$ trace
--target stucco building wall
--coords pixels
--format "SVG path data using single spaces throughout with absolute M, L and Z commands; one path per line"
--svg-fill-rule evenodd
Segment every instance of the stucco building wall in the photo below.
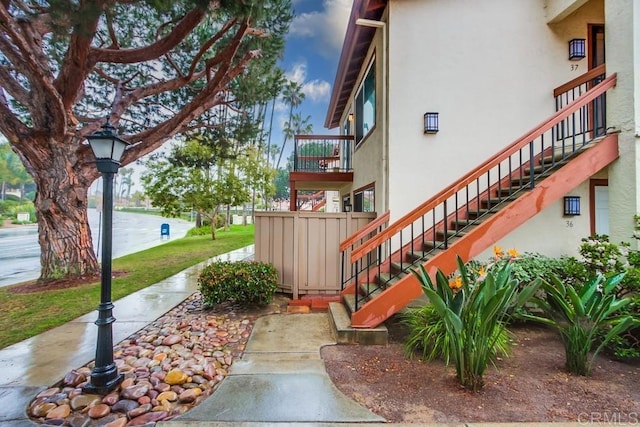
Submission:
M 555 112 L 553 89 L 587 71 L 587 61 L 568 61 L 568 40 L 577 37 L 587 38 L 587 23 L 603 23 L 603 1 L 591 1 L 566 17 L 562 22 L 549 24 L 544 4 L 537 0 L 496 0 L 485 2 L 469 0 L 434 1 L 405 0 L 389 2 L 389 205 L 393 222 L 536 126 Z M 582 196 L 584 216 L 573 218 L 570 226 L 562 215 L 562 203 L 556 203 L 506 239 L 517 241 L 519 250 L 538 251 L 553 255 L 575 252 L 580 239 L 589 234 L 588 203 L 588 183 L 570 193 Z M 434 135 L 423 135 L 423 113 L 436 110 L 440 118 L 440 131 Z M 539 239 L 546 235 L 554 239 Z

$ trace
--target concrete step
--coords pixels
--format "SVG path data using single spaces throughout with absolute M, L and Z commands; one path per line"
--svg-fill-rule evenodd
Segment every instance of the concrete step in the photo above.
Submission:
M 452 231 L 459 230 L 461 230 L 466 227 L 469 227 L 480 224 L 483 221 L 479 219 L 459 219 L 451 222 L 450 226 L 451 226 Z M 464 231 L 468 231 L 468 229 Z
M 458 233 L 458 235 L 456 235 L 456 231 L 454 230 L 447 230 L 446 236 L 450 239 L 454 237 L 460 237 L 465 233 Z M 439 240 L 444 240 L 444 236 L 445 234 L 443 230 L 440 230 L 436 231 L 436 238 Z
M 482 216 L 491 212 L 487 209 L 471 209 L 467 211 L 467 217 L 472 220 Z
M 346 307 L 342 304 L 333 302 L 329 304 L 329 318 L 331 326 L 334 332 L 334 339 L 340 344 L 382 345 L 388 344 L 388 329 L 383 324 L 375 328 L 360 329 L 352 328 L 349 314 Z
M 406 253 L 407 258 L 413 261 L 418 260 L 426 260 L 428 257 L 430 253 L 429 251 L 410 251 Z
M 483 199 L 481 202 L 482 207 L 486 209 L 490 207 L 492 211 L 496 211 L 496 213 L 498 209 L 497 206 L 499 204 L 508 202 L 508 199 L 504 198 L 498 199 L 497 197 L 495 198 L 487 199 Z
M 520 195 L 523 192 L 528 190 L 530 188 L 526 187 L 504 187 L 500 189 L 499 193 L 502 198 L 506 198 L 513 197 Z
M 410 273 L 411 269 L 413 266 L 413 264 L 405 262 L 400 263 L 398 262 L 391 262 L 391 266 L 392 268 L 395 272 L 399 272 Z
M 355 301 L 356 295 L 352 294 L 345 294 L 347 295 L 343 295 L 343 302 L 346 308 L 347 309 L 348 309 L 350 313 L 352 313 L 356 311 L 356 306 Z M 361 306 L 360 304 L 359 307 Z
M 376 275 L 376 280 L 379 285 L 384 288 L 391 286 L 394 284 L 407 274 L 405 273 L 396 274 L 388 273 L 380 273 Z
M 440 240 L 436 240 L 435 242 L 431 240 L 430 240 L 423 242 L 424 249 L 427 251 L 431 251 L 435 249 L 443 247 L 444 243 L 444 242 Z
M 359 286 L 361 293 L 369 300 L 374 298 L 378 295 L 384 290 L 377 285 L 378 284 L 372 283 L 363 283 L 359 285 Z

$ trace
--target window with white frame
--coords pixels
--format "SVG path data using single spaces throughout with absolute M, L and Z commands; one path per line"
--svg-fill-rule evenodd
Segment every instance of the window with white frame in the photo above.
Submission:
M 361 189 L 354 192 L 354 212 L 375 212 L 375 188 L 372 186 L 365 188 Z
M 356 145 L 362 141 L 374 127 L 376 122 L 376 109 L 375 105 L 376 101 L 375 90 L 375 60 L 373 60 L 369 66 L 362 83 L 356 95 L 355 102 L 355 141 Z

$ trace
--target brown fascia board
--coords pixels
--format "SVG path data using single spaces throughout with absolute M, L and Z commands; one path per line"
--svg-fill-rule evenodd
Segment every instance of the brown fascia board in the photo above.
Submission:
M 340 118 L 347 104 L 347 99 L 353 88 L 356 79 L 351 77 L 354 69 L 359 71 L 363 64 L 368 47 L 371 43 L 375 34 L 375 29 L 356 25 L 356 19 L 363 18 L 376 20 L 381 17 L 388 0 L 354 0 L 339 61 L 329 106 L 325 122 L 325 127 L 331 129 L 340 125 Z

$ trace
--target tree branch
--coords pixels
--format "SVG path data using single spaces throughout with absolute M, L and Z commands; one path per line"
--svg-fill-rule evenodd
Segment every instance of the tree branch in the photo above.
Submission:
M 199 61 L 209 48 L 224 35 L 228 32 L 237 21 L 237 19 L 232 19 L 227 21 L 223 27 L 200 48 L 199 52 L 195 55 L 193 60 L 189 71 L 189 75 L 193 74 L 197 65 Z
M 220 96 L 227 84 L 242 72 L 248 62 L 256 56 L 256 52 L 249 52 L 231 69 L 226 69 L 217 73 L 215 78 L 210 81 L 200 94 L 196 97 L 175 116 L 160 124 L 137 134 L 126 137 L 130 142 L 141 142 L 125 152 L 122 164 L 126 165 L 140 157 L 150 153 L 158 148 L 169 139 L 190 129 L 192 121 L 204 112 L 217 105 L 225 103 L 224 96 Z
M 89 16 L 87 12 L 84 20 L 83 18 L 82 26 L 75 28 L 70 40 L 68 49 L 62 64 L 62 68 L 54 83 L 56 89 L 61 96 L 65 111 L 70 111 L 74 102 L 77 98 L 77 94 L 80 92 L 86 78 L 94 67 L 96 63 L 90 56 L 91 48 L 91 43 L 96 31 L 100 17 L 100 13 L 94 13 L 94 16 Z M 101 1 L 100 5 L 105 5 Z
M 119 44 L 117 38 L 116 33 L 113 27 L 113 21 L 111 13 L 108 12 L 110 11 L 106 11 L 105 16 L 106 14 L 106 21 L 109 35 L 111 39 L 112 43 L 112 44 L 110 48 L 116 49 L 120 49 Z
M 34 101 L 38 103 L 38 108 L 31 111 L 34 127 L 46 129 L 52 137 L 63 137 L 66 127 L 65 110 L 57 91 L 51 80 L 51 76 L 43 73 L 48 70 L 48 64 L 43 67 L 41 63 L 42 56 L 38 46 L 30 43 L 23 37 L 25 32 L 29 33 L 29 21 L 24 20 L 21 24 L 17 24 L 4 6 L 0 4 L 0 27 L 4 29 L 0 44 L 3 53 L 11 60 L 14 65 L 20 64 L 21 71 L 29 81 Z
M 0 66 L 0 87 L 4 88 L 9 94 L 13 98 L 31 111 L 33 108 L 32 99 L 28 91 L 11 75 L 7 66 Z
M 201 21 L 206 15 L 206 10 L 202 8 L 196 7 L 186 14 L 167 36 L 145 47 L 132 49 L 92 48 L 89 59 L 92 63 L 105 62 L 112 63 L 129 64 L 147 61 L 158 58 L 170 51 L 180 43 Z
M 13 145 L 19 147 L 25 140 L 31 136 L 31 130 L 18 119 L 10 108 L 3 91 L 0 91 L 0 128 L 3 134 L 9 141 Z

